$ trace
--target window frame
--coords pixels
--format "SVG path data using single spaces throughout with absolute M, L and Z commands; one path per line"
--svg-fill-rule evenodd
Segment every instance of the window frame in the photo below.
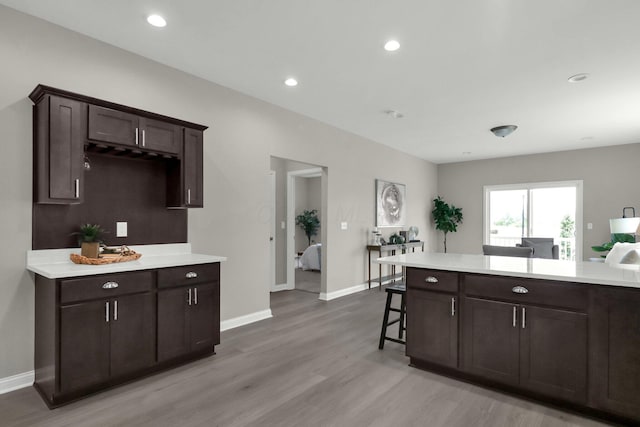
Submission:
M 531 221 L 531 209 L 529 197 L 529 191 L 535 189 L 566 187 L 576 187 L 576 193 L 575 232 L 575 261 L 582 261 L 583 243 L 583 180 L 569 180 L 565 181 L 535 182 L 524 183 L 487 185 L 483 186 L 483 244 L 489 244 L 490 238 L 490 207 L 489 198 L 491 191 L 520 190 L 527 190 L 528 227 L 530 227 Z

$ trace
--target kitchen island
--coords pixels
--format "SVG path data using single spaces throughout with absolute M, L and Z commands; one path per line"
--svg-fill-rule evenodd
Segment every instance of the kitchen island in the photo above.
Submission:
M 52 408 L 115 385 L 198 358 L 211 355 L 220 340 L 220 264 L 227 258 L 193 253 L 190 244 L 175 244 L 130 246 L 143 256 L 139 260 L 103 265 L 73 264 L 68 256 L 79 249 L 32 250 L 27 253 L 27 269 L 35 274 L 35 387 L 48 405 Z
M 407 353 L 413 366 L 554 404 L 573 410 L 626 423 L 640 423 L 640 265 L 613 267 L 600 263 L 476 255 L 431 253 L 411 253 L 377 259 L 382 264 L 400 265 L 406 268 L 407 300 Z

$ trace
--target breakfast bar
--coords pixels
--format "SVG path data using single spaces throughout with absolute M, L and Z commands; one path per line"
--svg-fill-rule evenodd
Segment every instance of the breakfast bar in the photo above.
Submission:
M 640 265 L 610 265 L 603 263 L 461 254 L 426 253 L 419 252 L 380 258 L 377 263 L 399 265 L 406 269 L 407 353 L 412 366 L 510 392 L 584 413 L 625 423 L 640 423 L 640 397 L 636 391 L 640 388 Z

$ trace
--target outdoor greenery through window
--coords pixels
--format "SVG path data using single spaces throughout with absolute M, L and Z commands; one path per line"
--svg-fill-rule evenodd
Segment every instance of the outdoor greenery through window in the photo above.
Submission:
M 533 237 L 554 238 L 554 244 L 559 246 L 560 259 L 567 260 L 580 259 L 581 237 L 582 187 L 582 181 L 489 186 L 485 186 L 485 216 L 484 220 L 485 232 L 484 240 L 486 244 L 505 246 L 514 246 L 521 243 L 522 237 Z

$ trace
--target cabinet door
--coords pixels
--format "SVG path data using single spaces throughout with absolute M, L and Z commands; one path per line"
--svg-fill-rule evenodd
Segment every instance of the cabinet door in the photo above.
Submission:
M 60 307 L 60 392 L 65 393 L 83 388 L 106 381 L 109 377 L 109 361 L 110 357 L 109 334 L 110 306 L 106 300 L 95 301 Z
M 140 137 L 139 141 L 141 147 L 154 151 L 179 154 L 182 140 L 182 128 L 172 124 L 156 120 L 144 118 L 140 118 Z
M 110 320 L 111 348 L 111 376 L 115 377 L 144 369 L 152 365 L 155 360 L 155 318 L 154 295 L 146 293 L 116 298 L 111 301 L 112 316 Z
M 216 297 L 215 292 L 216 288 L 212 285 L 200 285 L 192 288 L 192 304 L 189 308 L 190 345 L 191 351 L 198 352 L 206 349 L 213 350 L 214 341 L 216 336 L 214 332 L 220 328 L 216 328 L 216 320 L 214 316 L 217 314 L 216 305 Z
M 39 174 L 44 173 L 43 168 L 48 168 L 48 198 L 53 202 L 58 201 L 80 202 L 83 188 L 84 156 L 83 113 L 85 107 L 83 103 L 51 95 L 49 109 L 49 151 L 48 165 L 39 165 Z M 47 201 L 45 196 L 38 201 Z
M 407 292 L 407 337 L 406 352 L 409 357 L 457 368 L 458 364 L 458 326 L 457 299 L 456 295 L 417 290 L 409 288 Z
M 463 321 L 462 364 L 463 369 L 469 373 L 507 384 L 517 385 L 519 381 L 519 329 L 517 323 L 516 313 L 517 307 L 513 304 L 470 298 L 463 298 L 463 305 L 461 309 Z
M 612 290 L 597 290 L 594 294 L 592 303 L 593 311 L 590 321 L 590 366 L 589 381 L 591 385 L 590 405 L 600 409 L 606 410 L 636 419 L 640 418 L 640 348 L 640 292 L 633 290 L 610 289 Z
M 164 290 L 158 292 L 157 317 L 158 331 L 158 361 L 165 361 L 185 354 L 190 351 L 190 340 L 187 320 L 189 304 L 188 303 L 189 299 L 188 288 L 180 288 Z
M 88 138 L 92 140 L 101 141 L 131 146 L 136 146 L 139 142 L 138 138 L 139 118 L 135 115 L 103 107 L 99 107 L 94 105 L 89 105 Z
M 184 180 L 184 205 L 188 207 L 203 207 L 203 132 L 188 128 L 184 130 L 184 147 L 182 164 Z
M 521 348 L 520 354 L 521 368 L 520 383 L 522 387 L 551 396 L 582 403 L 586 402 L 587 386 L 587 314 L 529 306 L 522 306 L 518 308 L 520 316 L 519 321 Z

